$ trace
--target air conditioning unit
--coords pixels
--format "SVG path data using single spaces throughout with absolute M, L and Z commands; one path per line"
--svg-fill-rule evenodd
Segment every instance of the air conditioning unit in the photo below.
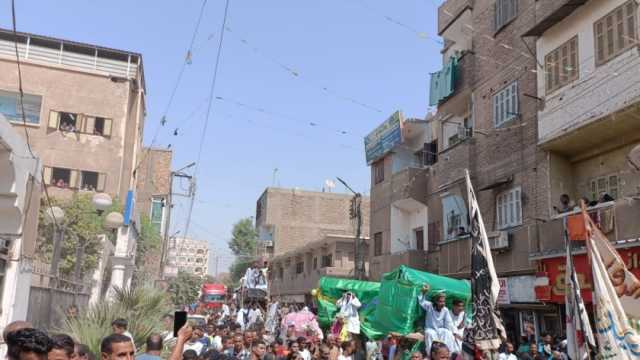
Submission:
M 511 241 L 512 235 L 507 231 L 498 231 L 492 232 L 487 234 L 491 250 L 500 251 L 505 251 L 509 249 Z
M 460 141 L 471 137 L 472 131 L 472 129 L 464 126 L 458 126 L 458 140 Z
M 262 242 L 265 247 L 273 247 L 273 241 L 271 240 L 263 240 Z

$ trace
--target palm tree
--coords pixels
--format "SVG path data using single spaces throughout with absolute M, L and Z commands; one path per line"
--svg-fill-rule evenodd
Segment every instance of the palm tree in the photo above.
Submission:
M 77 341 L 87 345 L 95 355 L 100 355 L 100 341 L 112 333 L 111 322 L 118 318 L 128 319 L 129 324 L 128 331 L 132 334 L 137 349 L 142 349 L 147 337 L 152 333 L 163 331 L 161 317 L 173 309 L 165 291 L 148 286 L 127 289 L 121 288 L 114 288 L 114 297 L 112 301 L 103 300 L 89 307 L 76 318 L 66 318 L 60 331 L 70 335 Z

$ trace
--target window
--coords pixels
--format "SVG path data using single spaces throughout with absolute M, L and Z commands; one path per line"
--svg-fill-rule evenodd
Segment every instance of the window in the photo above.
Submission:
M 283 279 L 284 270 L 283 267 L 279 267 L 278 270 L 278 277 L 279 279 Z
M 495 30 L 497 31 L 508 24 L 512 20 L 517 16 L 518 12 L 518 0 L 496 0 L 495 5 Z
M 203 262 L 203 259 L 201 258 L 196 258 L 196 263 L 200 263 L 199 264 Z
M 497 195 L 496 199 L 497 221 L 496 221 L 498 229 L 504 229 L 522 224 L 521 192 L 521 187 L 517 187 Z
M 329 254 L 327 255 L 323 255 L 322 258 L 322 262 L 321 266 L 324 268 L 325 267 L 331 267 L 333 262 L 332 255 L 333 254 Z
M 382 255 L 383 240 L 383 236 L 382 232 L 379 232 L 374 234 L 374 256 L 378 256 Z
M 199 249 L 195 252 L 199 255 L 200 255 L 204 254 L 204 250 L 203 249 Z
M 52 185 L 62 188 L 66 188 L 71 187 L 71 170 L 67 169 L 59 168 L 53 168 L 52 170 L 51 181 Z
M 317 257 L 314 257 L 313 260 L 313 269 L 316 270 L 317 268 L 318 263 L 317 259 L 318 261 Z
M 65 132 L 76 132 L 107 137 L 110 137 L 112 133 L 112 119 L 81 114 L 66 112 L 50 111 L 48 128 Z
M 304 271 L 304 262 L 301 261 L 296 263 L 296 274 L 302 274 Z
M 19 123 L 23 123 L 22 112 L 22 108 L 24 108 L 25 121 L 29 124 L 40 124 L 40 115 L 41 111 L 42 97 L 34 95 L 24 94 L 22 105 L 20 103 L 20 95 L 16 92 L 0 90 L 0 114 L 4 115 L 8 121 Z
M 153 199 L 152 197 L 151 212 L 150 219 L 152 224 L 158 233 L 162 233 L 163 228 L 164 212 L 164 198 L 154 197 Z
M 636 29 L 636 18 L 637 6 L 634 0 L 630 0 L 618 7 L 599 20 L 594 25 L 594 29 L 596 56 L 596 65 L 601 65 L 614 58 L 628 49 L 636 43 L 637 36 Z
M 563 44 L 545 56 L 546 93 L 550 93 L 577 79 L 579 75 L 578 52 L 578 37 L 576 36 Z
M 461 196 L 457 195 L 448 195 L 442 198 L 443 216 L 443 231 L 445 240 L 453 240 L 467 234 L 468 230 L 468 223 L 467 208 L 465 203 Z
M 106 174 L 89 171 L 81 171 L 79 170 L 44 166 L 43 169 L 44 180 L 46 185 L 50 185 L 62 188 L 80 189 L 82 190 L 104 192 L 106 181 Z
M 414 229 L 414 235 L 416 242 L 416 250 L 425 250 L 424 245 L 424 232 L 423 228 L 416 228 L 418 229 Z
M 384 159 L 378 161 L 373 164 L 374 180 L 375 185 L 384 181 Z
M 519 115 L 518 92 L 518 86 L 517 81 L 515 81 L 497 93 L 493 96 L 494 116 L 494 123 L 495 127 L 499 127 Z
M 82 171 L 80 172 L 81 176 L 81 189 L 87 191 L 95 191 L 98 187 L 98 181 L 99 175 L 97 172 L 87 171 Z
M 600 201 L 603 195 L 608 194 L 614 200 L 618 198 L 619 192 L 619 180 L 617 175 L 609 175 L 590 180 L 591 200 Z

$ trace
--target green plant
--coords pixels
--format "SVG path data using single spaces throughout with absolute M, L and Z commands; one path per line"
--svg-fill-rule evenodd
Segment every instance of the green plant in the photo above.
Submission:
M 237 284 L 255 256 L 258 236 L 253 223 L 253 219 L 249 217 L 240 220 L 234 224 L 232 231 L 232 237 L 229 241 L 229 247 L 236 257 L 236 258 L 230 269 L 231 277 L 231 283 Z
M 168 291 L 175 306 L 182 306 L 189 305 L 197 301 L 200 288 L 204 281 L 204 279 L 192 274 L 180 270 L 175 278 L 171 279 L 168 285 Z
M 73 337 L 77 341 L 87 345 L 95 355 L 100 355 L 100 343 L 102 339 L 112 333 L 111 322 L 118 318 L 128 319 L 129 325 L 128 330 L 132 335 L 137 349 L 141 350 L 148 336 L 153 333 L 163 331 L 161 317 L 173 309 L 166 294 L 163 290 L 145 286 L 127 289 L 114 288 L 114 301 L 102 300 L 95 304 L 90 306 L 76 318 L 66 318 L 60 331 Z

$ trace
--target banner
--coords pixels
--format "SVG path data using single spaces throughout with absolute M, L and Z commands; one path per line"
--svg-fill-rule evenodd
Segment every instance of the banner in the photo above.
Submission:
M 580 288 L 573 263 L 572 258 L 571 249 L 567 241 L 567 250 L 566 259 L 567 263 L 566 280 L 567 291 L 565 293 L 566 299 L 565 303 L 566 309 L 566 321 L 567 349 L 569 357 L 576 360 L 589 359 L 590 346 L 595 348 L 595 340 L 593 335 L 584 303 L 580 294 Z
M 595 319 L 598 338 L 599 356 L 606 359 L 640 359 L 640 338 L 636 330 L 631 327 L 626 313 L 636 313 L 640 307 L 640 282 L 627 268 L 614 248 L 596 226 L 583 209 L 588 236 L 587 243 L 587 251 L 592 265 L 594 288 Z
M 366 159 L 368 165 L 383 157 L 397 145 L 402 142 L 402 126 L 404 119 L 402 112 L 397 111 L 384 122 L 364 138 Z
M 468 194 L 468 202 L 470 221 L 470 229 L 472 241 L 471 258 L 471 292 L 473 301 L 472 325 L 465 335 L 465 351 L 472 349 L 484 351 L 495 351 L 499 348 L 506 333 L 497 308 L 500 286 L 493 262 L 491 250 L 481 214 L 467 169 L 465 175 Z

